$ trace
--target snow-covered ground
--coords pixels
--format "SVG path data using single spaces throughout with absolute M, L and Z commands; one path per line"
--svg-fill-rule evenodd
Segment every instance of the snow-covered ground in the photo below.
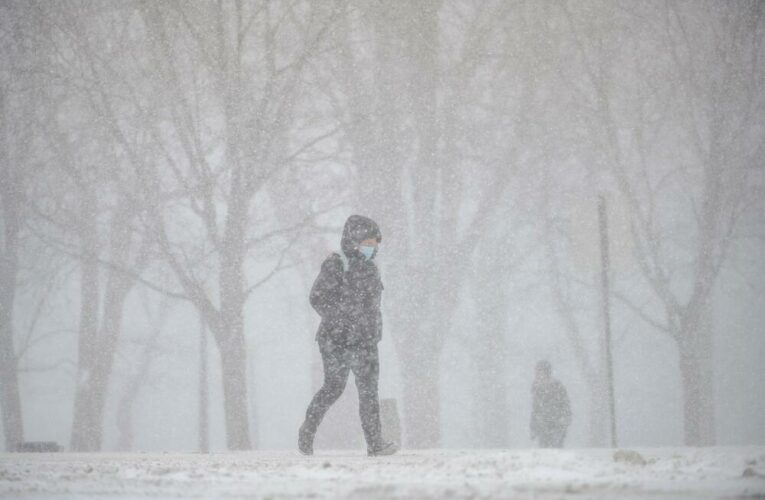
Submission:
M 293 451 L 268 451 L 202 454 L 186 453 L 83 454 L 63 453 L 37 454 L 0 454 L 0 498 L 28 499 L 69 498 L 380 498 L 611 498 L 698 498 L 765 497 L 765 447 L 695 449 L 637 449 L 638 454 L 621 453 L 615 458 L 614 450 L 518 450 L 496 451 L 460 450 L 434 451 L 404 451 L 393 457 L 369 458 L 357 452 L 318 452 L 314 457 L 303 457 Z

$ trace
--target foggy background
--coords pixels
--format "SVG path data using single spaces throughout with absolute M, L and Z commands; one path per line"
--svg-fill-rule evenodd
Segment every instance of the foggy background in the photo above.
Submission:
M 571 396 L 573 416 L 568 447 L 607 446 L 609 441 L 597 206 L 602 195 L 608 209 L 615 404 L 619 445 L 645 446 L 765 444 L 765 7 L 761 1 L 309 1 L 1 1 L 0 6 L 0 419 L 6 451 L 22 440 L 54 440 L 72 450 L 198 450 L 209 439 L 210 449 L 294 448 L 307 403 L 321 379 L 314 334 L 320 317 L 308 306 L 308 292 L 324 258 L 339 247 L 342 223 L 354 212 L 377 220 L 384 235 L 377 260 L 385 283 L 380 397 L 397 399 L 406 447 L 530 447 L 529 424 L 534 363 L 547 358 Z M 361 436 L 351 383 L 332 418 Z

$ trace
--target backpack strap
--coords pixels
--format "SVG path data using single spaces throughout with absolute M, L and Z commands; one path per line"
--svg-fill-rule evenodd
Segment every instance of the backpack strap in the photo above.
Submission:
M 349 262 L 348 258 L 342 250 L 335 252 L 340 258 L 342 263 L 344 273 L 348 271 L 349 267 Z M 372 260 L 371 263 L 376 267 L 377 267 L 377 263 Z
M 348 271 L 349 265 L 348 257 L 346 256 L 342 250 L 338 250 L 340 251 L 336 252 L 339 256 L 341 260 L 343 267 L 343 271 L 346 272 Z

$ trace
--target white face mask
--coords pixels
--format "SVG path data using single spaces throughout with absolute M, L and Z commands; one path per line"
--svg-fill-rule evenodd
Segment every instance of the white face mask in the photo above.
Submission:
M 374 254 L 376 247 L 372 246 L 369 246 L 363 245 L 358 247 L 359 252 L 360 252 L 364 255 L 365 259 L 366 260 L 370 260 Z

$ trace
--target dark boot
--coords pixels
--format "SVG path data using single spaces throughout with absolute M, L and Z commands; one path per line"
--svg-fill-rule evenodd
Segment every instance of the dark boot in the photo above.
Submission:
M 305 424 L 302 424 L 299 431 L 298 443 L 298 447 L 301 454 L 309 456 L 313 454 L 313 447 L 314 435 L 309 431 L 305 429 Z
M 381 442 L 378 446 L 373 449 L 368 449 L 368 456 L 383 456 L 392 455 L 396 453 L 399 449 L 398 445 L 394 442 Z

